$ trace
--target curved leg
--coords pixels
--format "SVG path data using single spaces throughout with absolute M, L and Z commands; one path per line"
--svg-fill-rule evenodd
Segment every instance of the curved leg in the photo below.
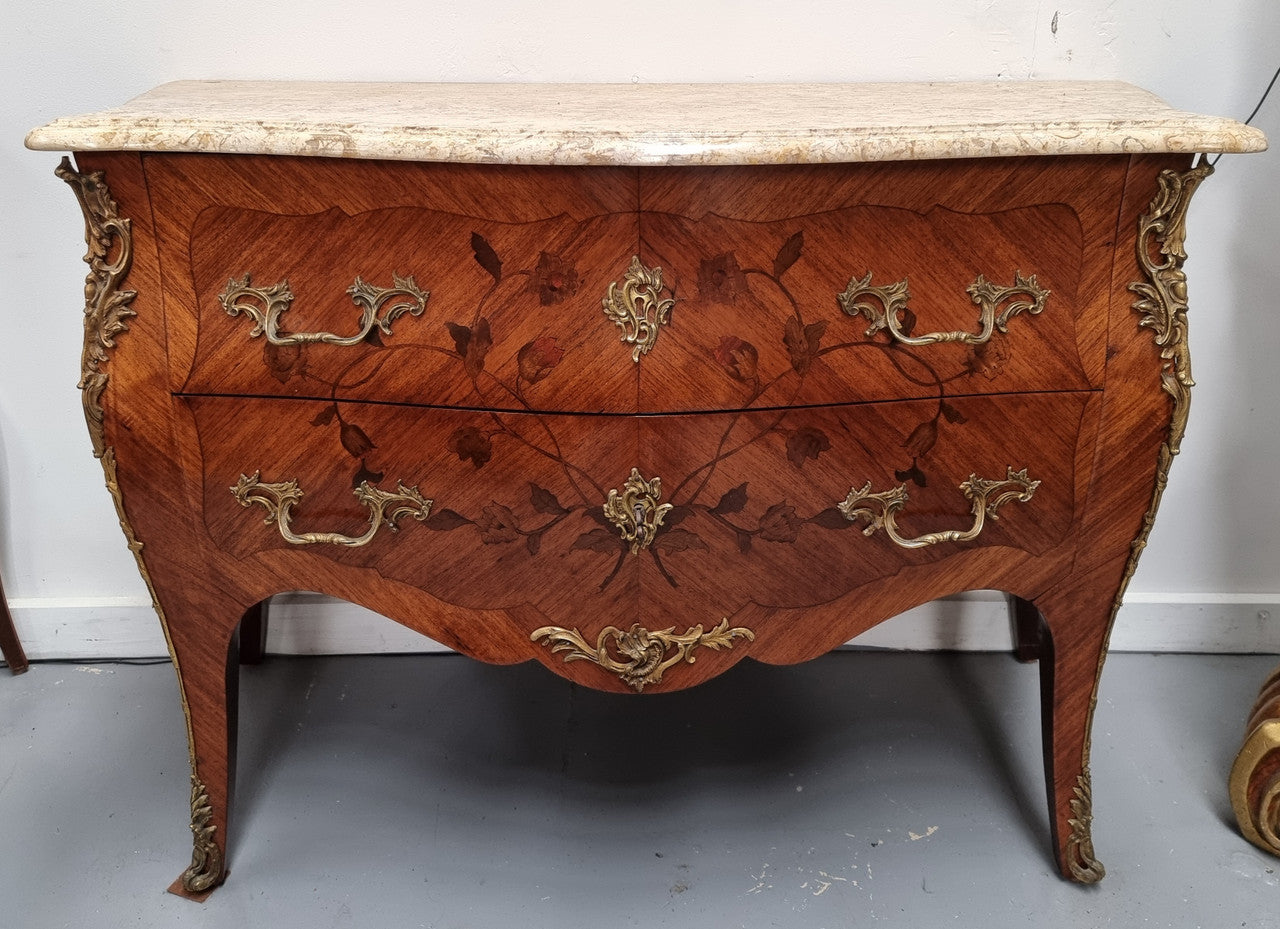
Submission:
M 1091 776 L 1089 766 L 1091 729 L 1099 664 L 1105 652 L 1114 594 L 1108 595 L 1105 585 L 1079 583 L 1057 589 L 1034 601 L 1043 617 L 1040 636 L 1042 719 L 1046 779 L 1052 838 L 1058 867 L 1063 877 L 1083 883 L 1096 883 L 1105 875 L 1105 869 L 1095 856 L 1091 834 L 1092 816 Z
M 191 824 L 193 847 L 191 864 L 168 889 L 173 893 L 201 901 L 226 877 L 228 827 L 234 790 L 239 657 L 239 645 L 234 618 L 240 617 L 244 607 L 207 597 L 198 603 L 186 597 L 180 605 L 165 597 L 169 636 L 186 714 L 192 767 Z M 230 630 L 220 636 L 212 627 Z

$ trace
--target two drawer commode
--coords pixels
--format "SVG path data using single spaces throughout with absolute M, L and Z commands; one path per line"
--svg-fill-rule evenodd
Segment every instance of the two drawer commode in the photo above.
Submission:
M 166 85 L 113 111 L 54 122 L 28 137 L 31 148 L 77 152 L 57 170 L 84 207 L 88 245 L 82 392 L 93 445 L 169 641 L 185 704 L 192 765 L 193 862 L 174 888 L 191 897 L 209 892 L 225 875 L 239 626 L 271 595 L 302 588 L 354 601 L 486 662 L 538 661 L 572 681 L 603 690 L 652 693 L 693 686 L 745 659 L 788 664 L 814 658 L 910 606 L 974 588 L 1012 594 L 1021 653 L 1041 659 L 1050 819 L 1057 865 L 1066 878 L 1092 883 L 1104 874 L 1092 848 L 1089 728 L 1110 625 L 1149 531 L 1187 420 L 1190 386 L 1183 239 L 1188 200 L 1210 171 L 1194 153 L 1262 150 L 1262 134 L 1232 121 L 1181 113 L 1130 85 L 1066 83 L 742 86 L 363 85 L 189 82 Z

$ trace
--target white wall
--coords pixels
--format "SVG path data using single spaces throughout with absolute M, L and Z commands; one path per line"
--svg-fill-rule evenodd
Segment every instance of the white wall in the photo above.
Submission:
M 1127 80 L 1153 90 L 1176 107 L 1244 118 L 1280 60 L 1280 4 L 1272 0 L 1134 0 L 1121 4 L 1105 0 L 861 0 L 634 0 L 626 5 L 590 0 L 497 0 L 475 5 L 428 0 L 220 0 L 136 0 L 129 2 L 6 0 L 0 13 L 0 174 L 4 203 L 0 266 L 7 293 L 0 398 L 0 569 L 22 636 L 34 657 L 155 650 L 161 643 L 86 438 L 75 381 L 78 377 L 83 276 L 81 222 L 72 194 L 51 176 L 58 157 L 21 148 L 25 130 L 57 116 L 114 105 L 159 83 L 178 78 L 288 78 L 517 81 L 815 81 L 1069 78 Z M 1192 207 L 1189 244 L 1196 388 L 1189 433 L 1117 633 L 1117 644 L 1140 648 L 1280 648 L 1280 379 L 1273 370 L 1280 338 L 1280 159 L 1270 154 L 1225 158 Z M 1256 120 L 1280 149 L 1280 90 Z M 944 639 L 891 626 L 888 641 L 967 642 L 953 627 Z M 998 630 L 995 609 L 978 605 L 959 610 L 981 617 L 974 629 Z

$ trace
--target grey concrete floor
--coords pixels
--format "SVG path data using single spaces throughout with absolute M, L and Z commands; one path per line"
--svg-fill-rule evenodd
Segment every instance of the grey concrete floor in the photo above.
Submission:
M 163 892 L 189 859 L 187 752 L 174 675 L 168 666 L 37 664 L 23 677 L 0 674 L 0 927 L 456 927 L 942 927 L 1280 927 L 1280 863 L 1238 837 L 1224 790 L 1248 708 L 1275 657 L 1114 655 L 1107 665 L 1094 734 L 1095 844 L 1110 874 L 1095 888 L 1065 884 L 1052 868 L 1040 757 L 1037 669 L 993 654 L 911 654 L 841 651 L 801 667 L 773 668 L 746 662 L 704 687 L 668 696 L 620 697 L 577 689 L 537 667 L 495 668 L 450 655 L 270 659 L 242 674 L 239 781 L 228 882 L 201 905 Z

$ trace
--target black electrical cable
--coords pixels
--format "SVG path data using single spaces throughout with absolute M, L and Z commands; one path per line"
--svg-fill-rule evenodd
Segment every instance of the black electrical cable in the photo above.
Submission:
M 1278 66 L 1257 104 L 1249 115 L 1244 121 L 1244 125 L 1249 125 L 1261 109 L 1271 91 L 1280 77 L 1280 66 Z M 1213 160 L 1209 162 L 1211 166 L 1216 164 L 1218 160 L 1223 156 L 1220 152 Z

